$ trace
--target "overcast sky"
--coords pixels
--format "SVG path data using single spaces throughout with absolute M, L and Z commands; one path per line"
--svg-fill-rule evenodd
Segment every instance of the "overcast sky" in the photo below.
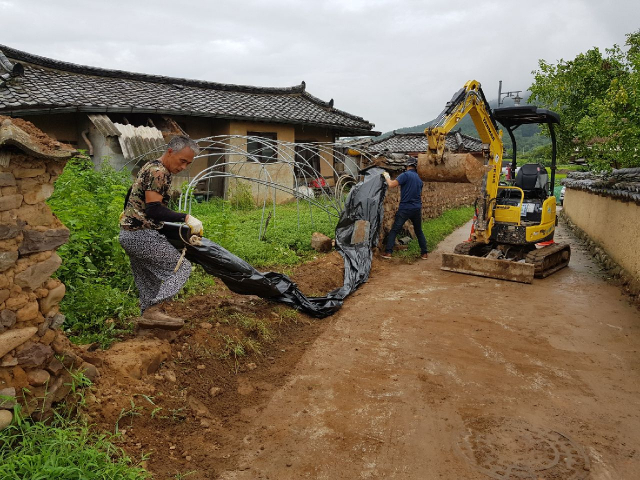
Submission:
M 480 81 L 489 100 L 497 97 L 499 80 L 503 80 L 503 91 L 528 89 L 539 59 L 555 62 L 560 59 L 568 60 L 595 46 L 602 49 L 625 43 L 625 34 L 640 29 L 640 0 L 563 0 L 511 1 L 353 0 L 181 0 L 79 2 L 73 0 L 0 0 L 0 43 L 41 56 L 92 66 L 236 84 L 277 87 L 298 85 L 304 79 L 308 92 L 326 101 L 333 98 L 336 108 L 364 117 L 382 131 L 421 124 L 435 117 L 456 90 L 471 78 Z

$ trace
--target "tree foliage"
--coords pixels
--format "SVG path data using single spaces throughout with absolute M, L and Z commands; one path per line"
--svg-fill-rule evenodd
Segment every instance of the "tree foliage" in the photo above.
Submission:
M 593 48 L 569 61 L 561 60 L 554 64 L 539 60 L 539 70 L 533 72 L 536 79 L 530 88 L 533 102 L 556 111 L 561 114 L 561 124 L 557 131 L 559 160 L 564 161 L 577 157 L 586 159 L 590 167 L 595 170 L 640 166 L 640 153 L 637 148 L 640 143 L 640 30 L 627 35 L 626 49 L 616 45 L 602 52 L 597 48 Z

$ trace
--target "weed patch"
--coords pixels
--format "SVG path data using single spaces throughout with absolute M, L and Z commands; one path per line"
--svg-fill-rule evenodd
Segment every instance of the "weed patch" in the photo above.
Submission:
M 17 408 L 14 424 L 0 432 L 0 479 L 37 479 L 76 480 L 82 478 L 115 478 L 125 480 L 142 480 L 151 477 L 146 471 L 135 465 L 122 449 L 115 447 L 111 440 L 110 435 L 93 433 L 86 424 L 56 415 L 50 424 L 32 421 L 21 417 Z

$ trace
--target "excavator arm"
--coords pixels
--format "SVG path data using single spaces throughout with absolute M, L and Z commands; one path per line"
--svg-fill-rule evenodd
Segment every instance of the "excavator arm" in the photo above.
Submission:
M 490 108 L 478 81 L 470 80 L 452 97 L 436 120 L 434 125 L 427 128 L 425 132 L 428 142 L 428 150 L 423 160 L 434 170 L 454 172 L 456 167 L 456 163 L 464 162 L 465 167 L 474 160 L 469 159 L 469 155 L 457 156 L 445 153 L 446 136 L 466 115 L 470 116 L 485 147 L 484 158 L 484 167 L 481 172 L 476 178 L 481 181 L 484 192 L 482 200 L 478 205 L 478 213 L 474 231 L 475 241 L 485 243 L 489 242 L 494 221 L 493 213 L 495 200 L 497 196 L 504 148 L 502 138 L 502 130 L 498 130 Z M 456 180 L 452 178 L 448 179 L 442 174 L 440 181 Z M 443 165 L 441 169 L 437 169 L 439 165 Z

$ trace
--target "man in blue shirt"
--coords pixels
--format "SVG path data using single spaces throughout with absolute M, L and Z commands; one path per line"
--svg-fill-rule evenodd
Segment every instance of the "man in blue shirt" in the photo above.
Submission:
M 396 237 L 404 224 L 407 220 L 411 220 L 418 240 L 421 251 L 421 258 L 425 260 L 428 258 L 427 242 L 422 229 L 422 206 L 421 195 L 423 184 L 417 172 L 417 159 L 411 156 L 406 162 L 407 170 L 398 176 L 396 180 L 391 180 L 387 172 L 382 173 L 390 189 L 401 185 L 401 198 L 399 207 L 396 213 L 393 225 L 387 237 L 387 241 L 385 251 L 381 257 L 387 259 L 391 258 Z

